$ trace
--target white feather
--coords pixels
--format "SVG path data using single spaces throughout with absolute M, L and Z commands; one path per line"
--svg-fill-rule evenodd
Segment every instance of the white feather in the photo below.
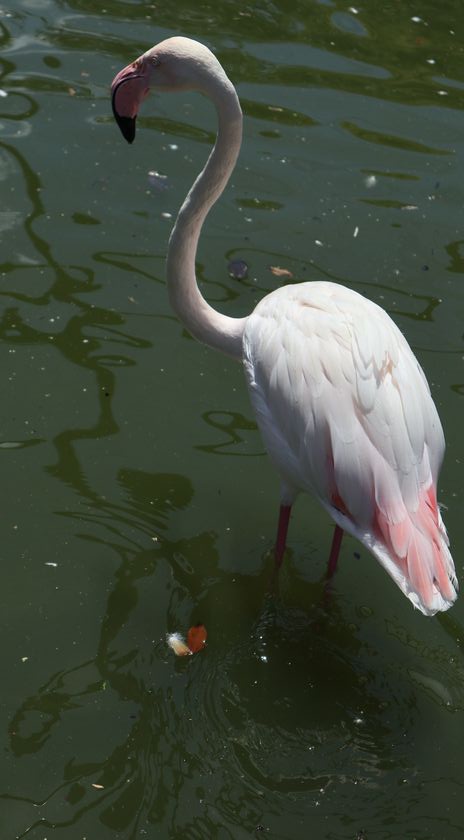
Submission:
M 244 333 L 244 364 L 251 398 L 267 450 L 285 484 L 286 499 L 304 491 L 313 492 L 341 526 L 360 539 L 379 560 L 414 605 L 427 614 L 449 607 L 456 594 L 443 597 L 436 585 L 433 566 L 435 556 L 429 537 L 422 534 L 420 505 L 425 509 L 428 489 L 435 484 L 444 451 L 444 439 L 440 423 L 424 374 L 402 334 L 383 310 L 355 292 L 331 283 L 315 282 L 281 288 L 264 298 L 249 318 Z M 455 578 L 451 557 L 443 548 L 443 562 L 453 587 Z M 379 516 L 391 549 L 380 538 L 375 518 Z M 415 562 L 420 553 L 422 562 Z

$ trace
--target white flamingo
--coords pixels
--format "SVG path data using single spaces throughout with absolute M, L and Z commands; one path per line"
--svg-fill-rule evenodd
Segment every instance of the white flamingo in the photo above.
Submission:
M 177 36 L 159 43 L 116 75 L 112 85 L 113 112 L 126 141 L 133 142 L 138 108 L 151 87 L 158 91 L 197 90 L 210 98 L 217 109 L 218 127 L 216 142 L 205 166 L 191 188 L 179 212 L 170 239 L 167 258 L 167 280 L 170 303 L 193 337 L 243 362 L 252 404 L 266 448 L 281 478 L 281 503 L 275 555 L 279 567 L 284 553 L 291 507 L 300 490 L 314 494 L 336 523 L 328 571 L 334 572 L 343 531 L 351 533 L 377 558 L 411 602 L 427 616 L 449 608 L 457 597 L 457 582 L 447 536 L 436 498 L 437 479 L 445 448 L 442 428 L 424 373 L 399 329 L 381 308 L 354 291 L 330 282 L 309 282 L 285 286 L 267 295 L 247 318 L 232 318 L 215 311 L 203 298 L 196 282 L 195 257 L 204 218 L 225 188 L 241 147 L 242 115 L 237 93 L 215 56 L 203 44 Z

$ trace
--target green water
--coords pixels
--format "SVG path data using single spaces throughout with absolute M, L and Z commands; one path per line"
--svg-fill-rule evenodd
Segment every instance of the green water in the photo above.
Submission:
M 457 840 L 463 836 L 464 610 L 462 598 L 450 612 L 430 620 L 417 613 L 374 560 L 354 540 L 346 539 L 330 602 L 324 600 L 324 573 L 333 526 L 311 499 L 301 499 L 295 511 L 278 600 L 266 596 L 278 502 L 278 481 L 262 451 L 239 366 L 192 341 L 170 312 L 163 280 L 164 258 L 172 218 L 214 139 L 215 115 L 207 101 L 193 95 L 152 97 L 144 108 L 135 145 L 126 146 L 110 114 L 109 85 L 118 69 L 165 36 L 184 33 L 213 47 L 237 86 L 245 113 L 244 146 L 229 188 L 209 219 L 201 241 L 198 270 L 205 296 L 226 314 L 241 315 L 283 281 L 269 267 L 286 268 L 298 280 L 329 278 L 359 290 L 386 308 L 406 335 L 426 370 L 444 425 L 448 448 L 439 488 L 459 578 L 462 574 L 464 235 L 464 12 L 461 1 L 369 2 L 358 8 L 330 0 L 166 3 L 23 0 L 0 10 L 0 164 L 0 360 L 2 375 L 0 454 L 3 499 L 0 532 L 1 715 L 0 840 L 135 840 L 142 837 L 194 840 L 257 837 L 324 840 Z M 192 658 L 176 659 L 164 642 L 167 631 L 185 631 L 198 620 L 208 626 L 208 649 Z M 248 278 L 229 277 L 231 260 L 247 261 Z

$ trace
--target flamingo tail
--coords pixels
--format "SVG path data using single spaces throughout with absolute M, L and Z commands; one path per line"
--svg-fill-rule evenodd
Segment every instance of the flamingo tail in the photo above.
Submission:
M 377 558 L 416 608 L 428 616 L 449 609 L 457 597 L 458 586 L 453 561 L 448 547 L 449 543 L 445 527 L 439 511 L 434 488 L 432 486 L 421 494 L 418 509 L 399 522 L 393 522 L 378 508 L 376 508 L 374 534 L 365 535 L 362 540 Z

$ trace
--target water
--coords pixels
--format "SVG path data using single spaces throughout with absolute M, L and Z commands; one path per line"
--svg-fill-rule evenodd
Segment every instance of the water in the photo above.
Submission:
M 358 9 L 336 2 L 184 3 L 168 4 L 23 1 L 4 8 L 1 14 L 0 176 L 2 183 L 0 280 L 2 399 L 0 431 L 3 501 L 1 528 L 2 738 L 0 821 L 2 840 L 96 840 L 148 838 L 288 838 L 456 840 L 464 831 L 462 744 L 464 693 L 462 598 L 450 612 L 429 621 L 417 613 L 371 557 L 352 540 L 346 539 L 330 605 L 323 598 L 323 576 L 333 527 L 311 499 L 302 499 L 295 511 L 279 600 L 266 596 L 278 500 L 277 480 L 262 451 L 239 366 L 193 342 L 171 314 L 163 281 L 164 256 L 173 215 L 208 152 L 216 124 L 210 104 L 195 95 L 152 97 L 142 112 L 135 146 L 125 146 L 111 117 L 108 89 L 115 72 L 153 43 L 179 31 L 212 45 L 239 90 L 245 113 L 244 147 L 232 182 L 207 224 L 199 251 L 199 276 L 207 298 L 230 315 L 244 315 L 262 295 L 288 280 L 269 269 L 283 268 L 298 280 L 329 278 L 361 291 L 385 307 L 403 330 L 427 372 L 446 432 L 448 451 L 439 487 L 458 572 L 462 576 L 462 442 L 464 271 L 463 198 L 463 12 L 461 3 L 371 3 Z M 209 628 L 208 649 L 192 658 L 176 659 L 164 643 L 167 631 L 185 631 L 198 620 Z M 245 262 L 249 271 L 238 277 L 227 268 L 232 261 Z

